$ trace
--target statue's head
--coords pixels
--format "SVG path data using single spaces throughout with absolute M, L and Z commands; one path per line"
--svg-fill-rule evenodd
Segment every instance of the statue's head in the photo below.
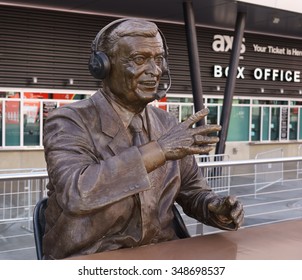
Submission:
M 90 61 L 90 70 L 93 76 L 103 80 L 103 84 L 105 93 L 109 94 L 124 106 L 137 106 L 141 107 L 156 99 L 159 83 L 162 75 L 168 71 L 167 58 L 168 50 L 164 36 L 158 28 L 156 24 L 142 19 L 122 19 L 113 22 L 103 28 L 97 35 L 92 46 L 92 53 Z

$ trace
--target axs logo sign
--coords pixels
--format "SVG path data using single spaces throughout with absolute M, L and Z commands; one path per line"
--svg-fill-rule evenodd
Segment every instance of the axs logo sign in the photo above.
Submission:
M 232 48 L 234 38 L 233 36 L 223 35 L 214 35 L 212 45 L 212 49 L 216 52 L 229 52 Z M 243 54 L 245 53 L 246 49 L 246 47 L 244 43 L 245 42 L 245 38 L 243 38 L 243 44 L 242 42 L 240 53 Z M 240 56 L 240 59 L 243 59 L 243 56 Z

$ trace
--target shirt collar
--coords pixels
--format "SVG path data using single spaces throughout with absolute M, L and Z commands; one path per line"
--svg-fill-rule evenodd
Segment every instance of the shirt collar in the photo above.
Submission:
M 127 129 L 132 120 L 132 119 L 135 114 L 124 107 L 111 98 L 109 97 L 111 96 L 106 95 L 108 101 L 109 101 L 113 108 L 116 112 L 121 120 L 125 128 L 126 129 Z M 143 111 L 139 113 L 141 115 L 143 122 L 144 129 L 147 131 L 146 112 L 145 108 Z

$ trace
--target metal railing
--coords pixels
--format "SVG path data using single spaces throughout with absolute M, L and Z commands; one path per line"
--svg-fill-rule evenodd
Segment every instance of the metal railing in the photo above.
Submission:
M 219 154 L 221 155 L 197 155 L 196 158 L 200 168 L 202 169 L 203 173 L 203 174 L 206 178 L 209 185 L 214 191 L 218 193 L 225 192 L 229 195 L 230 189 L 230 166 L 208 166 L 202 163 L 217 162 L 225 161 L 229 160 L 229 155 L 223 154 Z
M 245 221 L 243 226 L 247 227 L 287 220 L 302 218 L 302 178 L 297 178 L 297 162 L 302 161 L 302 156 L 297 157 L 233 161 L 212 161 L 206 160 L 197 162 L 200 168 L 211 170 L 218 168 L 215 170 L 227 170 L 227 172 L 221 172 L 219 181 L 227 182 L 227 186 L 220 195 L 235 195 L 242 201 L 245 211 Z M 32 228 L 32 214 L 35 205 L 40 198 L 46 195 L 46 186 L 48 178 L 46 170 L 33 170 L 25 172 L 11 173 L 11 174 L 0 172 L 0 259 L 26 259 L 35 258 L 35 249 Z M 284 167 L 283 172 L 283 178 L 282 182 L 276 180 L 266 188 L 257 191 L 257 196 L 255 196 L 255 172 L 254 165 L 265 164 L 273 164 L 276 163 L 282 163 Z M 189 231 L 192 236 L 202 234 L 209 234 L 217 231 L 217 229 L 206 226 L 187 216 L 181 212 Z M 216 177 L 218 172 L 206 172 L 205 176 L 210 183 L 213 173 Z M 219 187 L 216 192 L 220 193 Z M 215 184 L 213 188 L 215 191 Z
M 297 180 L 299 177 L 300 176 L 302 176 L 302 161 L 297 161 L 297 174 L 296 172 L 297 176 Z M 301 156 L 302 158 L 302 143 L 300 146 L 299 144 L 298 151 L 298 156 Z
M 255 171 L 255 197 L 257 193 L 258 192 L 263 189 L 269 187 L 269 186 L 278 182 L 283 182 L 283 162 L 277 162 L 273 163 L 270 161 L 266 163 L 256 164 L 254 165 Z M 283 158 L 283 150 L 284 149 L 281 148 L 277 149 L 271 150 L 260 153 L 258 153 L 255 157 L 255 159 L 266 159 L 279 158 Z
M 37 202 L 41 198 L 46 195 L 46 186 L 48 179 L 45 169 L 12 169 L 10 170 L 0 170 L 0 260 L 2 255 L 5 256 L 10 253 L 13 255 L 21 258 L 29 252 L 33 255 L 34 247 L 32 222 L 33 210 Z
M 243 227 L 248 227 L 288 220 L 302 218 L 302 178 L 297 178 L 296 174 L 297 170 L 297 162 L 302 161 L 302 156 L 298 157 L 275 158 L 269 159 L 259 159 L 249 160 L 200 162 L 197 164 L 203 168 L 230 168 L 230 174 L 225 175 L 227 180 L 230 178 L 229 194 L 234 195 L 244 204 L 245 220 Z M 255 181 L 257 176 L 255 173 L 255 165 L 262 165 L 264 164 L 282 164 L 283 168 L 283 177 L 282 181 L 275 179 L 281 176 L 275 171 L 275 178 L 270 174 L 272 181 L 270 185 L 263 189 L 255 189 Z M 183 214 L 183 217 L 191 235 L 207 234 L 219 231 L 215 228 L 206 226 Z M 211 179 L 207 178 L 208 182 Z M 262 171 L 272 173 L 269 171 Z

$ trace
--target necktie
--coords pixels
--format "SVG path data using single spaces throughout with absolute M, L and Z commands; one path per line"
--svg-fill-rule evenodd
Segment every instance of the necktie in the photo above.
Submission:
M 133 136 L 133 145 L 135 146 L 139 146 L 145 143 L 144 142 L 143 127 L 143 121 L 141 116 L 139 115 L 134 115 L 131 122 L 129 126 L 131 132 Z

